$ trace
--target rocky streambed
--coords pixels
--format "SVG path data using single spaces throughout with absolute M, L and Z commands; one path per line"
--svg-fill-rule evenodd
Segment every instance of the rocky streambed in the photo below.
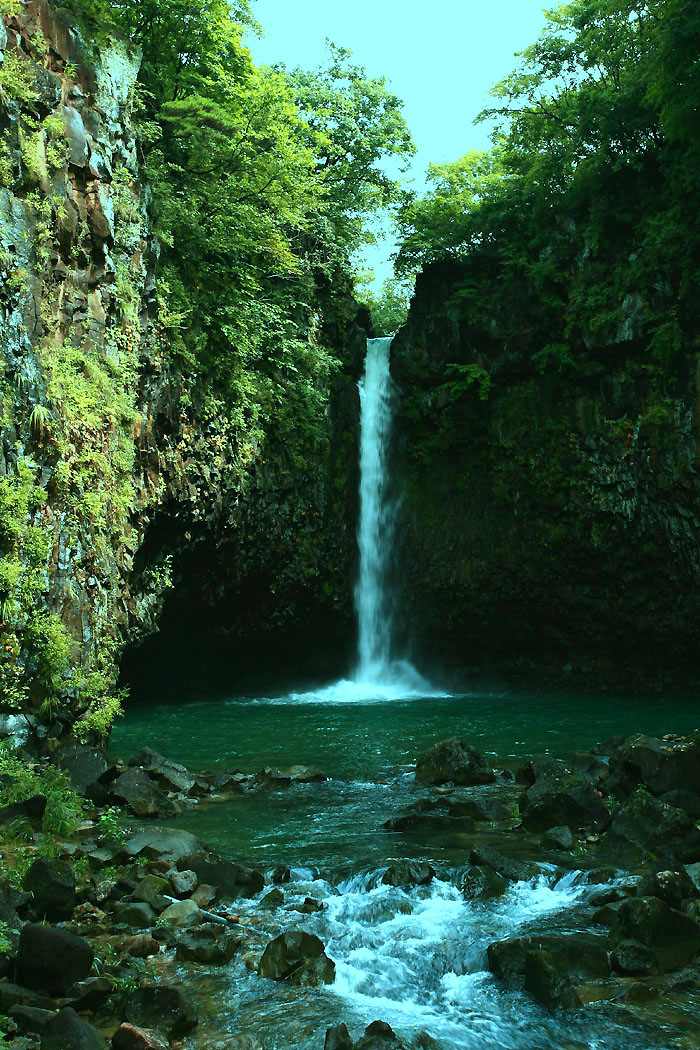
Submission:
M 698 1046 L 700 992 L 700 737 L 636 737 L 611 740 L 562 760 L 547 754 L 503 765 L 457 736 L 433 745 L 411 769 L 397 769 L 376 786 L 392 814 L 376 828 L 385 860 L 320 867 L 287 862 L 282 849 L 275 865 L 251 866 L 249 857 L 221 855 L 178 824 L 215 810 L 221 816 L 330 790 L 329 782 L 317 768 L 192 771 L 145 748 L 126 762 L 113 760 L 102 749 L 69 743 L 52 754 L 90 806 L 78 834 L 36 854 L 20 878 L 0 885 L 0 1009 L 12 1050 L 164 1050 L 169 1047 L 233 1050 L 322 1047 L 326 1050 L 455 1050 L 459 1047 L 636 1050 Z M 11 831 L 17 820 L 38 828 L 43 801 L 36 795 L 0 810 L 0 823 Z M 3 861 L 11 870 L 11 835 L 6 834 Z

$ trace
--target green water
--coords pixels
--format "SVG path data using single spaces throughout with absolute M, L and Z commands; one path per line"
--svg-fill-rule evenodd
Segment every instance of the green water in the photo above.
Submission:
M 442 1050 L 690 1050 L 700 1045 L 699 997 L 672 994 L 645 1006 L 601 1003 L 567 1014 L 545 1012 L 521 992 L 501 986 L 487 971 L 486 948 L 490 941 L 544 931 L 586 929 L 591 920 L 588 899 L 596 892 L 595 875 L 544 865 L 541 879 L 513 885 L 499 902 L 465 902 L 456 885 L 456 871 L 464 867 L 475 835 L 422 843 L 380 830 L 382 822 L 427 792 L 415 784 L 410 770 L 420 752 L 438 740 L 458 734 L 489 755 L 495 767 L 516 766 L 524 757 L 545 752 L 565 757 L 605 739 L 640 731 L 654 735 L 691 732 L 696 726 L 696 705 L 683 700 L 496 693 L 387 702 L 318 703 L 310 695 L 170 703 L 159 697 L 151 705 L 131 708 L 112 736 L 112 754 L 127 757 L 146 744 L 198 771 L 232 769 L 254 772 L 267 765 L 283 768 L 298 763 L 320 767 L 331 780 L 272 792 L 255 791 L 219 802 L 205 802 L 171 822 L 196 832 L 208 845 L 268 872 L 280 862 L 292 867 L 292 882 L 284 886 L 284 903 L 272 907 L 256 899 L 236 902 L 236 910 L 255 933 L 257 953 L 282 930 L 300 928 L 319 934 L 337 968 L 333 985 L 304 990 L 258 978 L 238 956 L 228 967 L 180 975 L 197 989 L 205 1005 L 199 1037 L 214 1045 L 222 1036 L 248 1034 L 262 1041 L 266 1050 L 322 1050 L 326 1026 L 345 1021 L 356 1039 L 375 1018 L 387 1020 L 410 1046 Z M 431 860 L 440 876 L 428 887 L 404 890 L 379 884 L 379 875 L 390 859 L 413 856 Z M 514 849 L 512 832 L 487 829 L 490 843 Z M 307 895 L 324 901 L 324 911 L 304 916 L 298 910 Z M 517 799 L 518 787 L 489 786 L 478 790 Z M 559 856 L 537 859 L 563 863 Z
M 500 693 L 368 703 L 318 703 L 281 697 L 274 699 L 235 698 L 172 704 L 161 700 L 129 710 L 112 735 L 111 753 L 127 757 L 146 744 L 197 771 L 230 769 L 254 772 L 267 765 L 282 768 L 298 763 L 319 767 L 331 780 L 323 785 L 298 786 L 286 792 L 257 793 L 206 806 L 182 815 L 177 823 L 198 833 L 213 846 L 261 865 L 282 862 L 342 870 L 383 858 L 387 849 L 387 836 L 379 833 L 380 824 L 416 795 L 413 780 L 406 774 L 420 753 L 436 741 L 457 734 L 490 756 L 493 765 L 514 765 L 529 755 L 547 752 L 563 758 L 610 737 L 641 731 L 651 734 L 692 731 L 698 723 L 695 704 L 685 700 Z

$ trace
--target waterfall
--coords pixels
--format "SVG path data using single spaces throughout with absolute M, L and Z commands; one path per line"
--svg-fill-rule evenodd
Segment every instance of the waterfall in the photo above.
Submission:
M 388 590 L 388 567 L 395 531 L 396 505 L 389 497 L 387 459 L 393 412 L 393 387 L 389 365 L 391 338 L 368 339 L 364 376 L 359 384 L 360 400 L 360 510 L 357 536 L 359 549 L 359 573 L 355 589 L 355 602 L 358 625 L 358 658 L 356 681 L 386 681 L 391 664 L 392 632 L 391 605 Z

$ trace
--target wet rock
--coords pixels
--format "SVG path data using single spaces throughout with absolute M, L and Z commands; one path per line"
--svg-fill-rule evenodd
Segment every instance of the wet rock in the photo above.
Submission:
M 660 871 L 648 876 L 638 886 L 638 896 L 651 896 L 659 898 L 672 908 L 679 908 L 684 900 L 698 898 L 700 894 L 694 883 L 684 868 L 679 871 Z
M 621 791 L 628 793 L 641 783 L 650 793 L 659 796 L 671 791 L 682 791 L 700 795 L 700 738 L 668 740 L 653 738 L 638 734 L 629 738 L 612 755 L 610 761 L 611 778 L 617 781 Z
M 314 986 L 324 983 L 332 983 L 335 977 L 335 965 L 325 953 L 323 942 L 317 936 L 301 931 L 289 931 L 280 935 L 268 944 L 261 958 L 258 971 L 260 976 L 280 981 L 287 980 L 294 984 L 302 986 Z
M 528 951 L 525 961 L 525 990 L 538 1001 L 550 1009 L 559 1006 L 566 1008 L 572 1008 L 579 1005 L 570 978 L 561 972 L 556 965 L 552 956 L 545 950 Z
M 61 745 L 54 758 L 59 767 L 66 772 L 75 791 L 84 795 L 97 783 L 104 784 L 115 776 L 116 768 L 103 749 L 73 741 L 70 741 Z
M 487 950 L 489 970 L 501 980 L 510 981 L 525 975 L 527 955 L 533 952 L 545 952 L 551 957 L 558 972 L 572 981 L 589 978 L 604 978 L 610 975 L 610 965 L 606 938 L 600 936 L 582 933 L 562 934 L 552 933 L 511 939 L 492 943 Z
M 398 1038 L 392 1028 L 385 1022 L 378 1020 L 371 1023 L 366 1029 L 364 1035 L 355 1045 L 355 1050 L 405 1050 L 404 1046 Z
M 159 944 L 151 934 L 137 934 L 125 937 L 119 940 L 118 945 L 119 949 L 128 955 L 134 958 L 145 958 L 159 953 Z
M 202 845 L 199 839 L 189 832 L 170 828 L 151 827 L 140 831 L 128 839 L 124 848 L 124 853 L 127 858 L 144 856 L 149 859 L 156 859 L 165 858 L 176 864 L 188 855 L 201 852 Z
M 196 778 L 184 765 L 170 761 L 157 752 L 149 748 L 144 748 L 129 760 L 129 766 L 142 768 L 166 790 L 188 793 L 195 786 Z
M 695 820 L 700 819 L 700 796 L 685 790 L 674 790 L 660 795 L 660 800 L 673 808 L 677 808 L 682 810 Z
M 213 887 L 207 884 L 202 884 L 192 893 L 191 898 L 201 909 L 205 909 L 219 898 L 219 892 Z
M 91 1025 L 85 1021 L 70 1007 L 65 1007 L 56 1014 L 50 1022 L 42 1029 L 41 1050 L 98 1050 L 107 1050 L 107 1043 L 101 1034 Z
M 700 853 L 700 832 L 690 817 L 681 810 L 672 808 L 641 789 L 635 792 L 616 813 L 608 830 L 602 835 L 597 847 L 597 856 L 603 861 L 630 868 L 649 862 L 671 868 L 685 861 L 693 861 Z
M 169 877 L 170 884 L 174 893 L 178 896 L 183 897 L 189 896 L 197 887 L 198 881 L 196 874 L 190 870 L 186 870 L 179 872 L 173 872 Z
M 135 900 L 150 904 L 158 912 L 163 911 L 169 902 L 164 895 L 170 895 L 171 889 L 170 883 L 166 878 L 153 874 L 149 874 L 138 883 L 132 893 Z
M 616 947 L 634 942 L 651 951 L 655 958 L 657 972 L 663 973 L 680 968 L 692 960 L 700 951 L 700 924 L 682 912 L 672 908 L 656 897 L 628 898 L 621 904 L 617 914 L 617 922 L 610 935 Z M 631 970 L 627 967 L 624 972 L 655 972 L 651 970 Z
M 179 986 L 163 984 L 156 985 L 143 985 L 129 994 L 126 1001 L 124 1011 L 125 1020 L 139 1027 L 161 1031 L 171 1038 L 180 1037 L 194 1030 L 198 1023 L 198 1016 L 194 1002 Z
M 94 957 L 93 949 L 85 939 L 64 929 L 38 924 L 27 924 L 22 928 L 17 959 L 17 970 L 20 981 L 31 989 L 44 989 L 52 993 L 62 994 L 71 986 L 87 977 L 91 969 Z
M 162 1032 L 152 1029 L 142 1028 L 135 1025 L 123 1023 L 112 1036 L 111 1044 L 112 1050 L 169 1050 L 170 1044 Z
M 472 849 L 469 859 L 471 864 L 480 867 L 486 866 L 510 881 L 528 881 L 539 874 L 539 868 L 534 864 L 509 857 L 494 848 L 486 846 L 479 846 Z
M 469 868 L 459 881 L 459 887 L 466 900 L 484 900 L 493 899 L 503 895 L 508 887 L 508 881 L 490 867 L 475 865 Z
M 283 866 L 278 866 L 273 871 L 271 880 L 273 884 L 278 885 L 288 883 L 291 879 L 291 873 L 289 867 Z
M 55 1016 L 55 1011 L 42 1009 L 35 1007 L 20 1005 L 15 1005 L 8 1010 L 8 1015 L 16 1024 L 20 1032 L 27 1033 L 41 1033 L 46 1026 Z
M 227 963 L 231 960 L 242 944 L 241 938 L 234 932 L 213 924 L 205 924 L 194 930 L 183 934 L 177 942 L 176 955 L 178 959 L 210 964 L 221 965 Z
M 303 765 L 292 765 L 289 769 L 282 772 L 290 777 L 293 783 L 322 783 L 329 779 L 327 775 L 317 768 Z
M 0 808 L 0 825 L 5 825 L 17 821 L 27 821 L 33 828 L 40 828 L 48 800 L 42 795 L 36 795 L 30 798 Z
M 263 875 L 259 872 L 240 865 L 232 861 L 210 853 L 198 852 L 185 857 L 178 862 L 178 869 L 194 871 L 200 883 L 214 886 L 223 896 L 233 899 L 243 898 L 253 896 L 262 890 L 265 884 Z
M 572 775 L 572 769 L 562 760 L 545 755 L 543 756 L 536 756 L 529 760 L 516 770 L 516 779 L 518 783 L 524 784 L 528 787 L 532 786 L 538 779 L 554 783 L 564 780 Z
M 611 954 L 611 960 L 614 967 L 620 973 L 633 976 L 646 976 L 658 973 L 658 966 L 656 957 L 653 951 L 636 941 L 630 940 L 621 940 L 614 947 Z
M 271 890 L 262 898 L 260 903 L 264 905 L 273 906 L 283 904 L 285 899 L 284 893 L 278 888 L 276 887 Z
M 512 811 L 510 807 L 497 799 L 496 798 L 466 798 L 453 801 L 448 801 L 447 808 L 448 815 L 455 818 L 462 817 L 470 817 L 473 821 L 498 822 L 512 821 Z
M 160 918 L 163 923 L 177 927 L 187 927 L 199 924 L 202 920 L 202 913 L 200 909 L 194 901 L 189 900 L 178 901 L 172 904 L 162 912 Z
M 344 1022 L 327 1029 L 324 1042 L 324 1050 L 353 1050 L 354 1046 L 347 1027 Z
M 60 921 L 70 917 L 76 905 L 76 890 L 74 873 L 64 864 L 39 856 L 31 865 L 22 881 L 23 888 L 32 895 L 32 908 L 37 917 L 45 918 L 52 922 Z
M 571 776 L 562 781 L 540 776 L 518 801 L 523 825 L 532 830 L 543 831 L 556 826 L 565 826 L 571 828 L 587 827 L 597 831 L 604 830 L 610 822 L 610 814 L 599 793 L 591 782 L 579 777 Z
M 111 793 L 115 798 L 124 802 L 135 815 L 140 816 L 171 817 L 178 812 L 176 806 L 150 778 L 147 773 L 139 769 L 133 768 L 123 773 L 114 783 L 111 788 Z
M 435 876 L 435 871 L 429 863 L 416 861 L 404 861 L 392 864 L 384 873 L 381 880 L 382 884 L 398 887 L 407 887 L 428 885 Z
M 437 743 L 419 758 L 416 767 L 416 781 L 420 783 L 437 784 L 452 783 L 469 786 L 490 783 L 495 780 L 495 774 L 483 755 L 458 737 Z
M 236 1035 L 230 1036 L 223 1042 L 215 1044 L 211 1050 L 264 1050 L 262 1043 L 254 1036 L 248 1033 L 244 1033 Z
M 471 832 L 474 828 L 474 821 L 472 817 L 466 816 L 455 818 L 446 813 L 417 811 L 413 808 L 399 816 L 388 820 L 382 825 L 382 830 L 410 835 L 419 838 L 426 838 L 453 833 L 462 834 Z
M 301 906 L 297 910 L 304 914 L 314 914 L 324 910 L 325 906 L 321 901 L 307 896 Z
M 570 851 L 573 847 L 575 842 L 573 834 L 568 827 L 563 826 L 548 828 L 543 837 L 543 845 L 548 848 L 565 851 Z
M 67 990 L 66 998 L 70 1000 L 69 1004 L 78 1011 L 89 1010 L 95 1011 L 101 1007 L 115 990 L 115 984 L 107 977 L 89 977 L 83 981 L 77 983 Z
M 282 790 L 288 788 L 292 782 L 291 776 L 271 767 L 265 767 L 256 774 L 252 782 L 252 786 L 260 790 Z
M 142 902 L 118 902 L 115 906 L 114 914 L 116 923 L 140 929 L 150 928 L 155 924 L 157 916 L 153 908 L 148 903 Z

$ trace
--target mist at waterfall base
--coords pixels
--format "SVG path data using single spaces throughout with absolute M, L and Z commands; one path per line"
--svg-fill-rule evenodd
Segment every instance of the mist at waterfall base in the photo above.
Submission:
M 442 691 L 434 688 L 404 656 L 397 655 L 390 581 L 390 564 L 398 522 L 399 504 L 391 492 L 389 472 L 389 455 L 394 404 L 394 388 L 390 370 L 390 352 L 392 337 L 368 339 L 364 373 L 360 382 L 359 519 L 357 533 L 359 556 L 359 571 L 354 594 L 358 633 L 356 665 L 352 676 L 316 690 L 289 693 L 283 698 L 289 702 L 334 703 L 387 701 L 447 695 Z

